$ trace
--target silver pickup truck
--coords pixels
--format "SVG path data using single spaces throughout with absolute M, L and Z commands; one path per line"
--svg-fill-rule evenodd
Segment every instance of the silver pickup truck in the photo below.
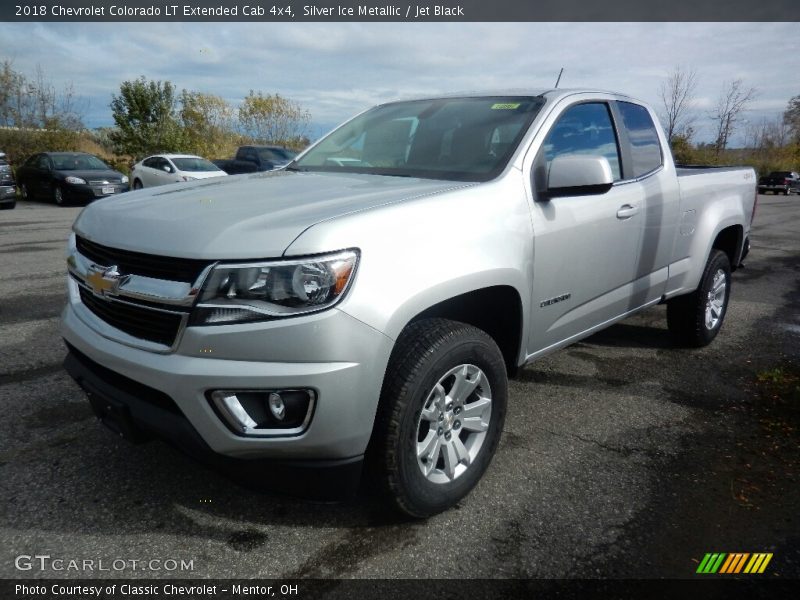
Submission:
M 87 393 L 97 415 L 117 433 L 133 440 L 159 436 L 253 484 L 309 494 L 322 487 L 337 493 L 354 488 L 364 466 L 394 506 L 412 516 L 425 517 L 451 507 L 474 487 L 489 465 L 503 431 L 509 379 L 519 367 L 655 304 L 666 303 L 668 326 L 679 345 L 702 346 L 712 341 L 721 328 L 730 296 L 731 274 L 745 255 L 756 198 L 755 172 L 748 168 L 677 169 L 653 110 L 625 95 L 578 89 L 429 98 L 384 104 L 363 112 L 316 143 L 281 171 L 178 184 L 101 200 L 85 208 L 76 221 L 67 252 L 69 301 L 63 315 L 63 335 L 70 350 L 64 366 Z

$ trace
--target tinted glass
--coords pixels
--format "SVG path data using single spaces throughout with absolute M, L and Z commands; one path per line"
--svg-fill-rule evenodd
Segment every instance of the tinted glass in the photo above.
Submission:
M 639 177 L 661 166 L 662 162 L 661 146 L 655 125 L 647 109 L 641 105 L 625 102 L 618 102 L 618 107 L 622 116 L 624 126 L 627 131 L 631 146 L 633 172 L 630 177 Z
M 504 168 L 531 122 L 545 101 L 541 97 L 482 97 L 441 99 L 393 103 L 374 108 L 353 119 L 329 135 L 293 165 L 303 170 L 340 171 L 470 181 L 485 181 L 497 175 Z
M 584 155 L 603 156 L 609 161 L 615 182 L 621 179 L 621 164 L 617 140 L 608 106 L 604 103 L 586 103 L 571 107 L 561 116 L 547 137 L 544 143 L 545 158 L 548 164 L 557 156 L 570 155 Z
M 296 155 L 296 153 L 285 149 L 277 148 L 263 148 L 258 150 L 258 153 L 262 161 L 280 162 L 292 160 Z
M 108 165 L 96 157 L 91 155 L 83 154 L 51 154 L 54 169 L 66 171 L 71 170 L 105 170 L 109 169 Z
M 198 172 L 221 171 L 218 167 L 206 159 L 193 157 L 186 158 L 173 158 L 172 161 L 179 171 Z

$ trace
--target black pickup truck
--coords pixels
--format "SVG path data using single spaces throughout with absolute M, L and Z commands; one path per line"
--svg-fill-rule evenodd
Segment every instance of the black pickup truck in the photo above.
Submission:
M 233 160 L 212 160 L 214 164 L 230 175 L 273 170 L 285 166 L 296 156 L 295 152 L 284 147 L 278 146 L 265 146 L 250 145 L 239 147 Z
M 775 194 L 782 193 L 787 196 L 790 193 L 800 193 L 800 176 L 797 172 L 783 171 L 775 171 L 758 179 L 758 193 L 774 192 Z
M 0 152 L 0 209 L 13 209 L 16 205 L 16 188 L 11 166 L 5 153 Z

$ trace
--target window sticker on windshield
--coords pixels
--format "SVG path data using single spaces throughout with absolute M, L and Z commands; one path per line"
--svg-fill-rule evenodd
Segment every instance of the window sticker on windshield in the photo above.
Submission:
M 510 110 L 517 109 L 520 105 L 520 103 L 496 103 L 491 106 L 491 110 Z

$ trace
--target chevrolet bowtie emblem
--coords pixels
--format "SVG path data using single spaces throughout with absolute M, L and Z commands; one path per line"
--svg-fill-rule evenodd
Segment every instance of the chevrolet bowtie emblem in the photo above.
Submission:
M 117 266 L 105 267 L 101 267 L 97 265 L 93 265 L 89 270 L 86 278 L 86 282 L 97 296 L 115 295 L 119 293 L 119 287 L 127 280 L 129 276 L 124 276 L 119 273 Z

